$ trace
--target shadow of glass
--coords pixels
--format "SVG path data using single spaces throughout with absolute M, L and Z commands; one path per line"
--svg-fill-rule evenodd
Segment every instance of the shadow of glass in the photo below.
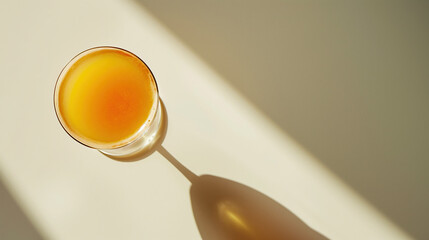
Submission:
M 160 146 L 157 151 L 163 156 L 183 174 L 191 183 L 190 194 L 192 207 L 195 220 L 202 239 L 207 240 L 229 239 L 233 240 L 280 239 L 328 239 L 312 229 L 290 211 L 280 204 L 269 197 L 258 191 L 245 185 L 223 178 L 210 175 L 204 175 L 198 176 L 185 167 L 164 148 Z
M 226 179 L 210 175 L 202 175 L 192 182 L 190 193 L 194 215 L 201 237 L 206 240 L 225 239 L 249 240 L 260 239 L 328 239 L 312 229 L 290 211 L 277 202 L 265 195 L 245 185 Z

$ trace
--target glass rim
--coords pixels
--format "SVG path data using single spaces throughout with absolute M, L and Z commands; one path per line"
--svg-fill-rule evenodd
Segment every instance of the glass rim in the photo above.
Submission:
M 159 94 L 158 85 L 154 75 L 152 71 L 146 63 L 139 57 L 135 54 L 125 49 L 119 47 L 109 46 L 97 46 L 85 50 L 79 53 L 72 58 L 64 67 L 61 71 L 56 81 L 54 88 L 54 94 L 53 98 L 54 102 L 54 108 L 56 116 L 60 124 L 69 136 L 79 143 L 87 147 L 95 149 L 118 149 L 122 147 L 126 146 L 134 142 L 142 137 L 148 128 L 153 124 L 153 120 L 156 114 L 159 109 Z M 147 119 L 135 133 L 131 136 L 123 140 L 112 143 L 99 143 L 94 141 L 88 140 L 76 133 L 70 128 L 69 128 L 61 115 L 59 108 L 59 90 L 62 83 L 65 77 L 72 66 L 79 60 L 83 57 L 89 54 L 104 49 L 117 50 L 129 54 L 139 60 L 149 71 L 149 72 L 152 77 L 152 81 L 154 85 L 154 101 L 150 113 Z

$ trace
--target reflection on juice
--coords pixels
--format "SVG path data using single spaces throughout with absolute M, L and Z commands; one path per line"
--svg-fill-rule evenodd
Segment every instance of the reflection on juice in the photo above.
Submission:
M 67 127 L 75 134 L 87 141 L 99 144 L 112 144 L 120 142 L 129 138 L 136 134 L 148 118 L 156 100 L 156 86 L 151 72 L 142 61 L 130 53 L 119 49 L 108 48 L 89 52 L 74 63 L 69 69 L 59 87 L 58 98 L 59 113 Z

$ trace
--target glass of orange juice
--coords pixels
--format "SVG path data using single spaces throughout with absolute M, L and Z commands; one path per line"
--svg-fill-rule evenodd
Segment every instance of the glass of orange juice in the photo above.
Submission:
M 129 51 L 115 47 L 96 47 L 81 52 L 68 63 L 61 72 L 56 83 L 54 93 L 54 104 L 57 117 L 64 130 L 74 139 L 85 146 L 96 149 L 106 154 L 117 157 L 128 156 L 141 151 L 152 143 L 159 128 L 161 119 L 160 100 L 156 81 L 149 67 L 138 57 Z

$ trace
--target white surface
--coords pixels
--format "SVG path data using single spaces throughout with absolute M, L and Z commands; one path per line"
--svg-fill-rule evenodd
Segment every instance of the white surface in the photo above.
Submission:
M 2 33 L 0 48 L 0 110 L 2 114 L 0 128 L 0 172 L 9 188 L 41 233 L 49 239 L 200 239 L 192 213 L 188 191 L 190 184 L 185 178 L 157 153 L 142 161 L 131 163 L 116 162 L 75 142 L 64 131 L 56 120 L 52 103 L 53 88 L 57 75 L 70 58 L 82 50 L 98 45 L 114 45 L 134 52 L 150 66 L 158 81 L 161 96 L 165 103 L 169 118 L 169 127 L 164 145 L 179 161 L 197 174 L 211 174 L 237 181 L 254 188 L 278 201 L 319 232 L 333 239 L 404 239 L 408 237 L 332 175 L 322 166 L 237 94 L 217 75 L 140 7 L 129 1 L 29 1 L 24 4 L 17 1 L 3 2 L 0 12 L 0 25 Z

